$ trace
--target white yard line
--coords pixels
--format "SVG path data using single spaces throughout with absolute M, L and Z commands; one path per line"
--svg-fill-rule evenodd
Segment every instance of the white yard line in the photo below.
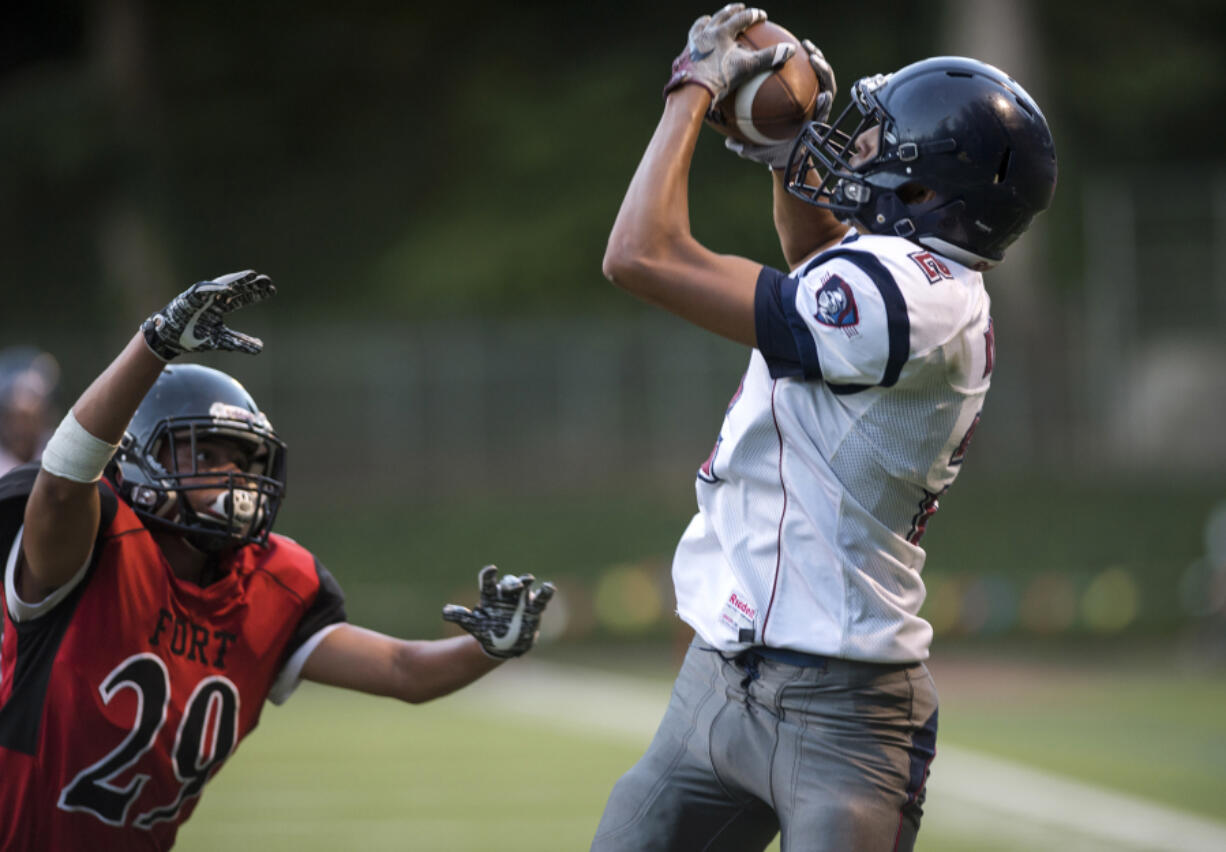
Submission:
M 1109 842 L 1112 848 L 1163 852 L 1222 852 L 1226 849 L 1226 825 L 1195 815 L 1182 812 L 1127 794 L 1113 791 L 962 748 L 938 743 L 938 754 L 934 767 L 929 800 L 934 809 L 944 796 L 964 806 L 997 812 L 1013 821 L 1005 824 L 1036 823 L 1053 829 Z
M 1226 848 L 1226 824 L 1023 765 L 939 742 L 929 789 L 926 819 L 950 828 L 965 820 L 969 827 L 992 823 L 1002 839 L 1026 837 L 1034 846 L 1065 850 L 1123 849 L 1150 852 L 1223 852 Z M 549 721 L 551 725 L 588 734 L 595 732 L 648 744 L 667 704 L 671 684 L 587 668 L 523 660 L 495 673 L 449 699 Z

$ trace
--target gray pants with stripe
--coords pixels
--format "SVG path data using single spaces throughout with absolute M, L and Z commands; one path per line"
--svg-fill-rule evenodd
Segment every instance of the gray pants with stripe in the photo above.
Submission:
M 900 852 L 913 848 L 921 817 L 928 767 L 935 753 L 938 695 L 923 663 L 887 665 L 809 657 L 801 666 L 782 661 L 768 648 L 729 659 L 695 639 L 680 670 L 666 714 L 645 755 L 614 786 L 592 844 L 592 852 L 702 852 L 763 850 L 781 830 L 783 852 Z

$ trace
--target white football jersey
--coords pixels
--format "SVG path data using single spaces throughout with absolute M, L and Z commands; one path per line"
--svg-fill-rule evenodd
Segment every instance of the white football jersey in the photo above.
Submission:
M 918 614 L 926 592 L 920 575 L 926 555 L 918 543 L 940 496 L 956 477 L 978 420 L 993 368 L 994 345 L 988 298 L 981 275 L 904 239 L 851 233 L 837 246 L 815 257 L 790 276 L 766 267 L 759 277 L 755 309 L 758 345 L 727 411 L 715 448 L 699 472 L 696 487 L 699 509 L 678 545 L 672 569 L 680 615 L 708 643 L 729 653 L 760 644 L 864 661 L 899 662 L 927 659 L 932 629 Z

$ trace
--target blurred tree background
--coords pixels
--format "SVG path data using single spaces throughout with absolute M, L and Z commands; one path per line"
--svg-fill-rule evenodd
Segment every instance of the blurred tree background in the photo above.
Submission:
M 241 263 L 270 271 L 283 285 L 295 316 L 421 317 L 628 311 L 627 303 L 599 284 L 599 259 L 609 224 L 660 107 L 656 91 L 696 9 L 680 3 L 352 3 L 196 3 L 138 0 L 6 2 L 0 45 L 0 114 L 4 216 L 0 237 L 7 275 L 3 327 L 8 334 L 39 320 L 55 305 L 58 320 L 85 328 L 125 326 L 187 280 Z M 773 17 L 822 44 L 844 82 L 952 48 L 951 35 L 982 7 L 1012 9 L 1001 25 L 1022 16 L 1030 33 L 1026 59 L 1059 144 L 1062 184 L 1047 229 L 1059 228 L 1040 282 L 1052 297 L 1077 286 L 1082 270 L 1076 224 L 1081 178 L 1088 170 L 1123 170 L 1161 195 L 1161 178 L 1172 165 L 1220 160 L 1220 108 L 1226 98 L 1226 7 L 1215 2 L 1124 3 L 996 2 L 879 2 L 866 14 L 841 14 L 816 2 L 772 6 Z M 729 162 L 714 136 L 704 140 L 695 183 L 697 227 L 711 243 L 778 263 L 761 176 L 752 166 Z M 1025 36 L 1016 30 L 996 34 L 1010 43 Z
M 581 575 L 639 559 L 656 580 L 691 507 L 689 476 L 707 452 L 746 352 L 695 333 L 618 293 L 599 274 L 606 233 L 661 107 L 659 89 L 700 5 L 651 2 L 252 3 L 133 0 L 10 0 L 0 12 L 0 345 L 31 343 L 55 352 L 64 366 L 63 403 L 70 402 L 145 316 L 192 281 L 248 266 L 269 273 L 281 289 L 276 301 L 235 321 L 269 343 L 261 359 L 212 361 L 248 383 L 291 443 L 294 498 L 284 523 L 371 590 L 365 614 L 378 614 L 383 584 L 405 583 L 403 562 L 469 564 L 479 546 L 543 569 L 575 562 Z M 1088 623 L 1068 601 L 1115 569 L 1133 578 L 1102 591 L 1131 626 L 1226 615 L 1226 557 L 1201 535 L 1226 471 L 1224 355 L 1226 324 L 1226 163 L 1220 141 L 1226 97 L 1226 3 L 1032 0 L 883 1 L 849 12 L 833 4 L 786 2 L 767 7 L 773 19 L 821 44 L 846 90 L 854 79 L 939 53 L 966 53 L 1005 66 L 1043 103 L 1058 144 L 1061 177 L 1055 203 L 1002 270 L 989 276 L 1001 348 L 1000 368 L 973 464 L 949 500 L 949 534 L 932 533 L 934 579 L 961 601 L 948 620 L 979 600 L 978 630 L 1017 628 L 1036 575 L 1085 576 L 1065 593 L 1041 587 L 1035 613 L 1074 608 L 1060 624 Z M 691 180 L 694 231 L 711 246 L 780 265 L 765 174 L 703 135 Z M 373 524 L 336 514 L 339 506 L 378 505 Z M 447 593 L 461 584 L 449 568 L 423 574 Z M 1011 579 L 1011 593 L 988 584 L 985 565 Z M 380 529 L 412 540 L 379 544 Z

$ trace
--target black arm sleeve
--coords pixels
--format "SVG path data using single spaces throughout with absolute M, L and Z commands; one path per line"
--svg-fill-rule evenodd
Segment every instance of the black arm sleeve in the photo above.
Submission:
M 300 621 L 282 657 L 287 660 L 305 643 L 320 630 L 332 624 L 347 622 L 347 616 L 344 606 L 344 594 L 338 583 L 317 558 L 315 568 L 319 581 L 319 590 L 313 602 Z

